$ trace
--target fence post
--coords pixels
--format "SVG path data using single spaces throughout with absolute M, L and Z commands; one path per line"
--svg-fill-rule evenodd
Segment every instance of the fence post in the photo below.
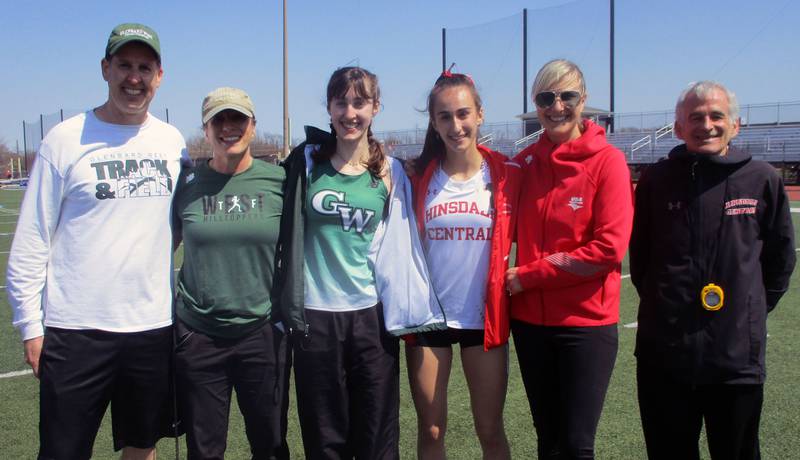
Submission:
M 523 110 L 522 114 L 527 113 L 528 109 L 528 92 L 529 90 L 527 86 L 528 85 L 527 70 L 527 54 L 528 56 L 527 41 L 528 30 L 527 23 L 527 8 L 524 8 L 523 11 Z
M 28 172 L 27 139 L 26 123 L 23 119 L 22 123 L 23 127 L 23 149 L 25 164 L 25 169 L 26 173 Z
M 447 70 L 446 58 L 446 29 L 442 27 L 442 72 L 443 72 Z

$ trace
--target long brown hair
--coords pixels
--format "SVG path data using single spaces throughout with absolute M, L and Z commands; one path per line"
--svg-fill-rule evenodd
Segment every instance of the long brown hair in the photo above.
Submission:
M 414 166 L 418 174 L 423 174 L 429 163 L 435 159 L 442 160 L 446 154 L 446 147 L 443 141 L 436 131 L 433 125 L 434 113 L 434 104 L 439 93 L 445 89 L 460 86 L 468 88 L 474 100 L 475 106 L 479 112 L 482 107 L 482 102 L 474 83 L 471 77 L 465 74 L 455 73 L 451 73 L 449 70 L 442 73 L 436 81 L 428 96 L 426 110 L 429 115 L 429 121 L 421 155 L 414 161 Z
M 342 98 L 352 88 L 359 97 L 370 100 L 375 104 L 380 104 L 380 93 L 377 76 L 365 69 L 358 67 L 344 67 L 336 70 L 331 76 L 327 86 L 327 107 L 329 107 L 333 99 Z M 383 177 L 386 158 L 381 144 L 375 139 L 370 125 L 367 132 L 369 147 L 369 155 L 366 166 L 372 176 Z M 319 151 L 312 154 L 313 161 L 318 162 L 330 160 L 336 151 L 336 142 L 335 140 L 322 145 Z M 331 124 L 331 130 L 335 138 L 336 132 Z

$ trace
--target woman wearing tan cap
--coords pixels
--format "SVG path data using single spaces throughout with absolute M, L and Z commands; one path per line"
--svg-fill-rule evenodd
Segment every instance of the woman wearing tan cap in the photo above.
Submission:
M 253 102 L 244 91 L 233 88 L 217 88 L 203 100 L 202 119 L 205 137 L 213 152 L 211 160 L 201 162 L 181 175 L 173 209 L 175 240 L 184 242 L 184 259 L 177 283 L 176 316 L 176 340 L 177 380 L 182 422 L 187 434 L 188 458 L 223 458 L 226 446 L 231 390 L 236 390 L 239 407 L 243 415 L 253 458 L 290 458 L 285 438 L 288 401 L 288 350 L 285 336 L 272 314 L 271 292 L 275 273 L 275 256 L 280 224 L 285 174 L 283 168 L 252 158 L 250 144 L 257 134 Z

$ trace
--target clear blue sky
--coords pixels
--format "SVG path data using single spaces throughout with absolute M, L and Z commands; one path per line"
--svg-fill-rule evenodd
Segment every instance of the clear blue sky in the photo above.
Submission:
M 302 124 L 327 125 L 323 94 L 328 76 L 335 68 L 355 62 L 375 72 L 381 80 L 383 111 L 374 122 L 378 131 L 426 126 L 426 117 L 415 110 L 424 107 L 426 94 L 441 69 L 441 27 L 448 28 L 448 61 L 457 61 L 457 70 L 473 74 L 483 95 L 488 121 L 510 121 L 522 111 L 521 46 L 521 10 L 529 8 L 529 85 L 540 65 L 552 58 L 568 56 L 584 68 L 590 94 L 588 105 L 608 109 L 608 3 L 603 0 L 530 0 L 352 1 L 289 0 L 289 87 L 293 137 L 299 137 Z M 238 86 L 248 91 L 255 100 L 260 132 L 282 133 L 282 21 L 280 0 L 184 1 L 143 1 L 131 2 L 41 0 L 8 4 L 0 18 L 0 60 L 3 64 L 0 119 L 0 138 L 13 150 L 18 139 L 22 145 L 21 122 L 64 109 L 71 113 L 102 104 L 108 91 L 101 77 L 100 64 L 109 30 L 118 23 L 130 21 L 147 23 L 161 35 L 165 78 L 151 109 L 169 108 L 171 121 L 188 137 L 199 133 L 199 107 L 204 94 L 220 85 Z M 800 101 L 800 2 L 788 0 L 674 0 L 663 2 L 616 0 L 616 110 L 622 112 L 670 109 L 681 88 L 690 80 L 718 79 L 737 92 L 742 103 Z

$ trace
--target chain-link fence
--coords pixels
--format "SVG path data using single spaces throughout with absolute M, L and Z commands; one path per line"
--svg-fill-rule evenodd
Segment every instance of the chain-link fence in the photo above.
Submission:
M 744 142 L 745 132 L 757 133 L 756 138 L 750 138 L 746 141 L 752 154 L 759 155 L 770 161 L 782 155 L 778 161 L 796 161 L 800 140 L 797 129 L 800 124 L 800 101 L 775 103 L 747 104 L 739 107 L 743 130 L 741 138 L 733 142 Z M 671 126 L 674 121 L 674 110 L 608 114 L 609 119 L 613 117 L 616 128 L 614 133 L 607 133 L 608 140 L 624 152 L 631 162 L 651 162 L 668 152 L 670 147 L 679 142 L 672 131 Z M 486 145 L 507 155 L 513 155 L 536 139 L 524 143 L 516 142 L 525 137 L 523 121 L 484 124 L 480 131 L 481 141 Z M 376 132 L 375 137 L 388 146 L 390 154 L 402 158 L 414 158 L 421 152 L 426 130 L 421 129 Z M 769 128 L 768 132 L 757 128 Z
M 448 66 L 455 62 L 454 71 L 470 74 L 474 80 L 483 100 L 486 118 L 491 121 L 510 120 L 522 113 L 534 110 L 530 102 L 530 91 L 536 72 L 546 62 L 554 58 L 565 58 L 579 64 L 585 76 L 593 107 L 609 107 L 609 85 L 610 13 L 608 3 L 595 0 L 577 0 L 560 5 L 548 7 L 537 7 L 535 2 L 530 2 L 530 7 L 519 13 L 493 21 L 460 28 L 444 28 L 443 33 L 443 65 Z
M 48 114 L 40 114 L 38 118 L 32 121 L 26 120 L 22 120 L 23 140 L 22 150 L 20 153 L 24 157 L 22 166 L 23 170 L 26 175 L 39 149 L 41 142 L 50 130 L 59 123 L 73 116 L 78 115 L 82 111 L 71 109 L 59 109 L 58 111 Z M 150 113 L 160 119 L 169 122 L 169 108 L 151 109 Z
M 779 125 L 791 123 L 800 123 L 800 101 L 782 102 L 741 105 L 740 112 L 742 126 L 761 125 Z M 614 116 L 616 131 L 644 131 L 657 129 L 666 126 L 674 121 L 674 110 L 628 113 L 619 113 Z
M 632 143 L 646 136 L 657 135 L 656 131 L 674 122 L 674 110 L 658 111 L 609 114 L 613 116 L 616 134 L 609 134 L 609 140 L 626 153 L 633 151 Z M 740 111 L 743 126 L 760 126 L 769 125 L 779 127 L 786 125 L 800 125 L 800 100 L 776 103 L 750 104 L 741 106 Z M 42 140 L 49 130 L 61 121 L 79 113 L 75 110 L 60 110 L 51 114 L 41 115 L 37 121 L 23 121 L 24 141 L 21 152 L 24 156 L 22 166 L 23 174 L 27 173 Z M 480 135 L 484 143 L 492 148 L 508 155 L 512 155 L 527 144 L 518 145 L 515 142 L 525 137 L 523 120 L 515 120 L 503 122 L 486 123 L 481 126 Z M 390 154 L 403 158 L 412 158 L 418 156 L 424 142 L 426 128 L 383 131 L 374 133 L 376 138 L 386 145 Z M 282 136 L 261 133 L 253 146 L 255 155 L 275 161 L 282 146 Z M 194 158 L 210 157 L 210 149 L 201 138 L 188 138 L 190 155 Z M 169 121 L 169 109 L 151 110 L 153 115 L 165 121 Z M 294 145 L 298 144 L 303 139 L 294 139 Z M 768 150 L 775 150 L 773 145 Z
M 522 121 L 512 121 L 508 122 L 486 123 L 480 127 L 480 137 L 490 135 L 496 140 L 505 140 L 514 141 L 524 136 L 523 131 L 523 125 Z M 427 128 L 417 128 L 415 129 L 383 131 L 374 133 L 375 138 L 384 143 L 390 145 L 423 144 Z

